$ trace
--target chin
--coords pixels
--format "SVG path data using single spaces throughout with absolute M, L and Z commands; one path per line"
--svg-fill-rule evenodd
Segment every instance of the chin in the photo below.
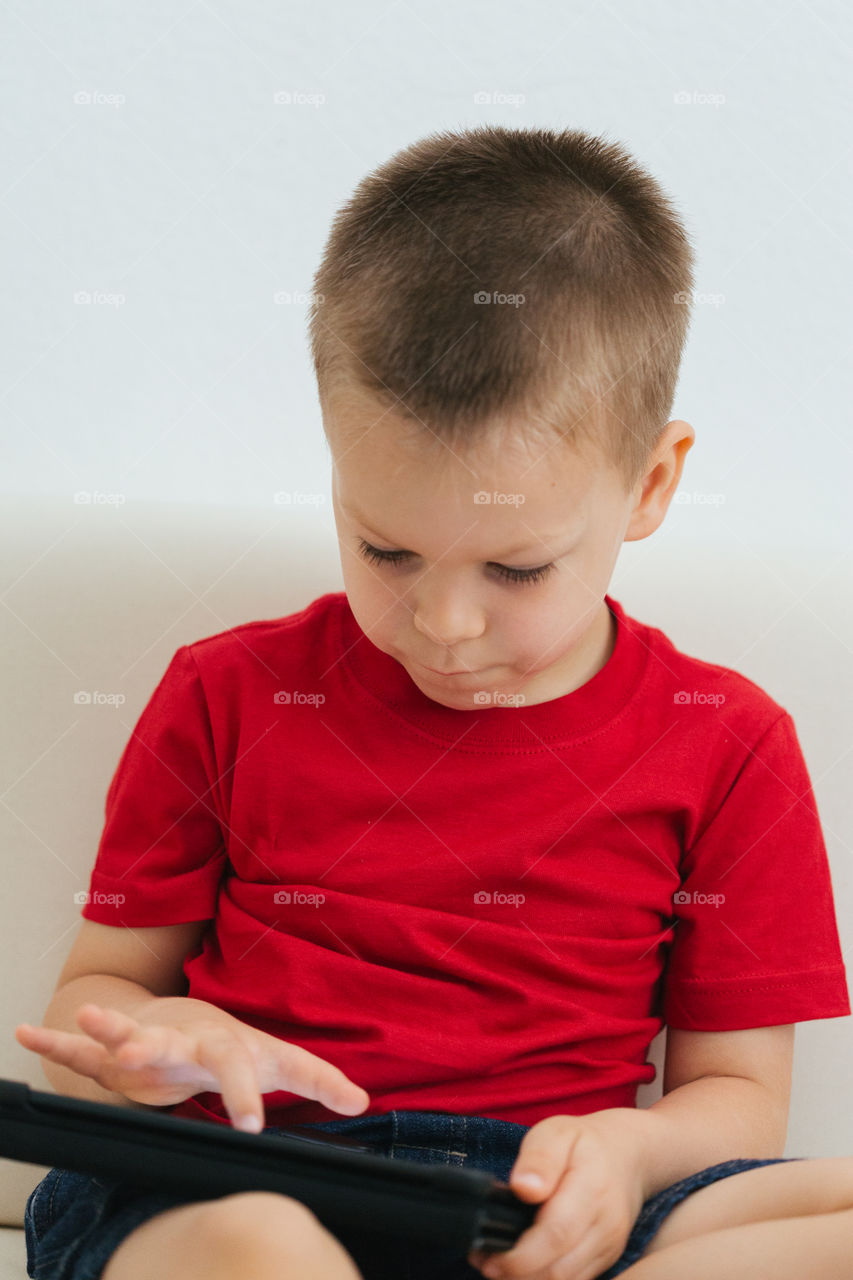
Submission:
M 480 711 L 488 709 L 488 704 L 479 704 L 474 701 L 473 696 L 466 697 L 462 695 L 455 699 L 436 696 L 434 692 L 425 690 L 421 691 L 432 701 L 449 709 L 458 710 L 467 710 Z

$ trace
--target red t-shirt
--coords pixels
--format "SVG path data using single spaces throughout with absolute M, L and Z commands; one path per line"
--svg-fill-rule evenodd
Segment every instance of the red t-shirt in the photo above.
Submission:
M 433 701 L 360 630 L 343 592 L 325 594 L 294 615 L 242 625 L 178 649 L 138 722 L 108 789 L 105 825 L 82 916 L 108 925 L 134 927 L 211 920 L 201 947 L 184 962 L 189 994 L 334 1063 L 371 1096 L 369 1113 L 406 1109 L 485 1115 L 529 1125 L 549 1115 L 636 1105 L 636 1087 L 655 1078 L 646 1050 L 663 1025 L 718 1032 L 851 1014 L 825 847 L 807 768 L 790 714 L 752 681 L 733 671 L 680 653 L 661 631 L 632 619 L 608 596 L 619 629 L 610 661 L 580 689 L 540 705 L 456 710 Z M 267 1124 L 296 1124 L 342 1118 L 319 1103 L 279 1090 L 264 1096 Z M 206 1091 L 170 1110 L 189 1118 L 228 1121 L 220 1093 Z

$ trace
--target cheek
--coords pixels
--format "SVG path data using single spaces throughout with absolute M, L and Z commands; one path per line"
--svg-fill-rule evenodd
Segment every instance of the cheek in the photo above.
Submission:
M 392 598 L 389 589 L 389 580 L 387 572 L 370 564 L 356 551 L 346 553 L 345 582 L 348 594 L 352 597 L 357 597 L 365 601 L 377 601 Z
M 542 654 L 559 630 L 553 611 L 543 602 L 532 599 L 535 588 L 531 588 L 531 597 L 525 601 L 523 587 L 513 588 L 514 600 L 512 594 L 494 608 L 490 615 L 488 624 L 489 642 L 489 653 L 496 662 L 503 662 L 524 670 L 539 662 Z
M 518 668 L 527 671 L 551 664 L 560 645 L 560 633 L 564 628 L 557 625 L 553 617 L 541 611 L 529 610 L 526 615 L 520 611 L 515 614 L 504 633 L 505 650 Z
M 344 574 L 344 584 L 350 607 L 361 628 L 375 639 L 382 637 L 389 638 L 398 633 L 403 622 L 411 617 L 410 612 L 399 600 L 400 590 L 393 591 L 387 575 L 372 570 L 371 566 L 358 559 L 352 559 Z
M 574 583 L 567 591 L 564 584 L 559 594 L 530 604 L 524 608 L 506 609 L 502 615 L 501 632 L 507 654 L 512 656 L 516 664 L 530 670 L 538 670 L 552 665 L 578 642 L 593 620 L 591 592 L 581 583 Z

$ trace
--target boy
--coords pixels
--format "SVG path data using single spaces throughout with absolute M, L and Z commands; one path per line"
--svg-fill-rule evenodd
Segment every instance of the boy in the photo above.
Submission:
M 179 649 L 140 719 L 113 780 L 91 887 L 103 895 L 82 908 L 90 951 L 72 950 L 42 1029 L 18 1027 L 19 1042 L 45 1056 L 56 1088 L 224 1123 L 244 1116 L 355 1134 L 390 1155 L 487 1167 L 541 1208 L 532 1227 L 506 1255 L 461 1258 L 330 1233 L 294 1199 L 257 1193 L 193 1205 L 51 1169 L 28 1203 L 28 1259 L 64 1259 L 55 1280 L 142 1280 L 156 1256 L 159 1275 L 382 1277 L 491 1275 L 556 1280 L 676 1277 L 842 1275 L 853 1250 L 853 1160 L 783 1160 L 795 1022 L 850 1014 L 826 855 L 805 763 L 789 713 L 744 676 L 680 653 L 659 630 L 631 619 L 605 592 L 622 542 L 647 537 L 663 522 L 695 433 L 669 416 L 687 324 L 693 257 L 679 220 L 655 181 L 618 146 L 578 132 L 484 128 L 425 138 L 367 177 L 336 219 L 317 278 L 311 330 L 346 589 L 283 619 L 250 623 Z M 668 1033 L 663 1099 L 645 1112 L 635 1107 L 636 1086 L 654 1076 L 645 1051 L 665 1021 Z

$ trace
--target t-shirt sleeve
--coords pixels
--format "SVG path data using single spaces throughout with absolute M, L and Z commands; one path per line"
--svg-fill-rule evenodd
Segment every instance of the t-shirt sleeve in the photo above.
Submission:
M 785 711 L 764 733 L 745 760 L 717 811 L 682 860 L 682 886 L 673 901 L 673 933 L 662 983 L 664 1022 L 675 1028 L 713 1031 L 734 1030 L 850 1015 L 851 1009 L 837 926 L 829 865 L 810 778 L 791 716 Z
M 208 709 L 203 687 L 189 647 L 178 649 L 139 719 L 122 755 L 107 792 L 104 826 L 90 880 L 89 893 L 80 914 L 87 919 L 116 926 L 159 926 L 214 918 L 218 887 L 226 863 L 226 849 L 218 805 L 218 771 Z

